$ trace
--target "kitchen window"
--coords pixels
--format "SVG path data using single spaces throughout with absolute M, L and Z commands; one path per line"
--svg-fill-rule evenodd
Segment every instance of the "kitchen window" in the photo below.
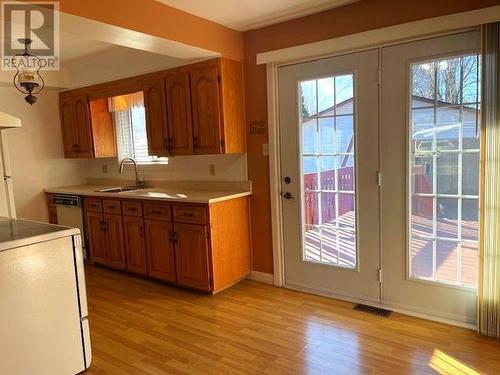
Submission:
M 133 158 L 139 164 L 168 164 L 168 158 L 164 157 L 158 157 L 154 155 L 150 155 L 148 149 L 148 143 L 146 129 L 146 122 L 144 102 L 142 92 L 110 98 L 109 108 L 113 114 L 116 130 L 118 158 L 121 160 L 126 157 Z

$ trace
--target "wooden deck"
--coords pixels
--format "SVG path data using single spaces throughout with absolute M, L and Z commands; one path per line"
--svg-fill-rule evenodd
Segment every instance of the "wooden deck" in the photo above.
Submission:
M 87 266 L 87 277 L 93 362 L 88 374 L 96 375 L 123 374 L 377 374 L 500 374 L 500 341 L 479 336 L 472 331 L 392 313 L 388 319 L 353 310 L 349 303 L 274 287 L 246 280 L 215 296 L 198 295 L 181 289 L 93 266 Z
M 438 245 L 436 256 L 436 278 L 441 281 L 453 283 L 460 278 L 465 285 L 475 287 L 477 283 L 478 265 L 478 247 L 477 243 L 478 223 L 470 221 L 462 221 L 462 237 L 471 241 L 462 245 L 461 252 L 461 261 L 459 261 L 459 250 L 455 242 L 441 240 Z M 355 266 L 356 242 L 354 233 L 344 232 L 337 239 L 338 233 L 328 227 L 334 229 L 335 225 L 333 221 L 320 233 L 319 229 L 311 229 L 305 232 L 305 256 L 307 260 L 337 264 L 344 266 Z M 433 241 L 424 237 L 432 234 L 432 220 L 417 216 L 413 216 L 413 223 L 412 233 L 414 237 L 411 252 L 413 272 L 421 277 L 432 279 L 433 257 Z M 443 220 L 437 224 L 437 232 L 440 237 L 457 238 L 457 221 Z M 354 211 L 339 216 L 339 222 L 348 227 L 355 228 Z

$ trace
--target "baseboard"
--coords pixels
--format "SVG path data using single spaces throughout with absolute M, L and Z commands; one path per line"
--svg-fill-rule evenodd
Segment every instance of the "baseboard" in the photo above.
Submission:
M 274 276 L 273 274 L 256 271 L 251 271 L 251 272 L 247 277 L 248 279 L 260 282 L 271 285 L 274 285 Z

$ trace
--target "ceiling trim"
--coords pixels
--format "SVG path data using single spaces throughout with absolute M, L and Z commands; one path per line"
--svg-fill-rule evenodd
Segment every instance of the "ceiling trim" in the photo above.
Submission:
M 331 4 L 326 4 L 318 5 L 312 8 L 302 9 L 298 9 L 294 11 L 288 12 L 281 12 L 281 14 L 276 17 L 273 16 L 267 17 L 260 21 L 239 22 L 234 25 L 228 26 L 242 32 L 245 32 L 269 26 L 280 23 L 299 18 L 308 16 L 313 14 L 340 7 L 353 3 L 360 1 L 358 0 L 340 0 L 333 5 Z
M 402 41 L 465 28 L 472 27 L 487 23 L 495 22 L 500 20 L 500 5 L 486 8 L 427 19 L 368 31 L 306 44 L 261 53 L 257 53 L 257 65 L 264 64 L 273 64 L 278 65 L 322 57 L 377 46 L 396 43 Z

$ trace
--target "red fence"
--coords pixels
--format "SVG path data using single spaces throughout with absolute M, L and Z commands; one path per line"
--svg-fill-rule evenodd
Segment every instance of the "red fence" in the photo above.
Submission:
M 321 214 L 319 211 L 318 193 L 305 193 L 305 223 L 315 225 L 319 224 L 320 213 L 322 223 L 333 222 L 336 218 L 336 213 L 335 206 L 336 202 L 334 193 L 323 192 L 321 195 Z M 339 216 L 350 211 L 354 211 L 354 196 L 352 193 L 354 190 L 354 169 L 352 166 L 338 169 L 339 184 L 338 189 L 340 192 L 338 198 L 339 207 L 338 212 Z M 319 182 L 320 186 L 318 186 L 318 173 L 308 173 L 303 175 L 304 187 L 305 191 L 310 190 L 335 190 L 335 170 L 327 170 L 319 173 Z M 342 193 L 343 190 L 347 193 Z

